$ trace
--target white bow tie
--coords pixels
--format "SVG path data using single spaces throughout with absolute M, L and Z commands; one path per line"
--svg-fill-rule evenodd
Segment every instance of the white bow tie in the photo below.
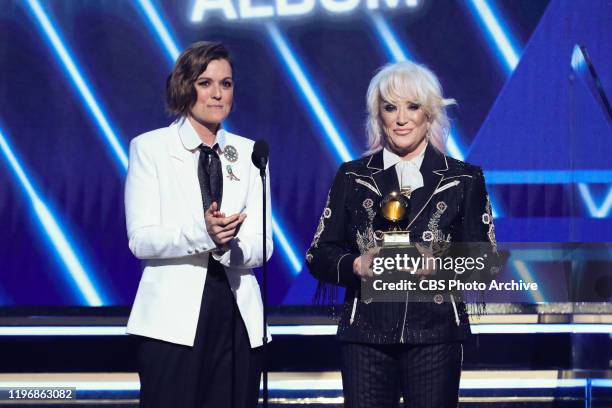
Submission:
M 400 187 L 402 189 L 410 188 L 411 192 L 423 186 L 424 184 L 422 175 L 419 170 L 416 166 L 412 161 L 402 161 L 396 164 L 396 170 L 398 175 Z

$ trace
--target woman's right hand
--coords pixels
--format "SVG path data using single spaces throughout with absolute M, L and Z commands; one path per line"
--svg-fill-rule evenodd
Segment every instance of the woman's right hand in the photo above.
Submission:
M 370 249 L 365 253 L 355 259 L 353 263 L 353 273 L 362 278 L 372 277 L 374 276 L 372 268 L 373 258 L 377 256 L 380 250 L 381 249 L 376 247 Z
M 247 215 L 243 213 L 233 215 L 226 217 L 224 213 L 219 212 L 217 203 L 213 202 L 206 211 L 204 215 L 206 228 L 213 241 L 220 247 L 224 246 L 232 240 L 236 235 L 240 226 L 245 219 Z

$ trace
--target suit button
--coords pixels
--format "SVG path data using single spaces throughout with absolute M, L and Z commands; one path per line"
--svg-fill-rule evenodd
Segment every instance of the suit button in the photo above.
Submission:
M 192 248 L 188 248 L 190 249 L 187 249 L 187 253 L 189 254 L 193 254 L 194 250 Z

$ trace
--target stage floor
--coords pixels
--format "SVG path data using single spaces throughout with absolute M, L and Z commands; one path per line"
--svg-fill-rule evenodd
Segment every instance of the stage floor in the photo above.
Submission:
M 481 406 L 496 407 L 612 407 L 612 371 L 558 370 L 514 370 L 510 371 L 492 370 L 467 370 L 462 373 L 460 389 L 460 407 Z M 0 388 L 18 387 L 23 388 L 70 388 L 76 391 L 76 399 L 68 401 L 53 401 L 37 402 L 22 400 L 0 400 L 0 405 L 17 405 L 21 407 L 55 406 L 126 407 L 137 406 L 139 385 L 137 373 L 15 373 L 11 374 L 0 374 Z M 333 407 L 342 406 L 341 379 L 339 372 L 273 372 L 269 374 L 270 407 L 288 406 Z
M 612 304 L 557 304 L 537 305 L 493 304 L 488 307 L 488 315 L 471 318 L 473 334 L 464 345 L 464 362 L 460 390 L 460 407 L 612 408 Z M 0 404 L 24 407 L 134 407 L 138 406 L 139 384 L 134 357 L 139 338 L 124 334 L 128 309 L 85 309 L 14 310 L 0 309 L 0 389 L 4 389 Z M 328 307 L 295 306 L 271 309 L 270 330 L 275 337 L 270 346 L 270 407 L 341 407 L 343 403 L 341 378 L 339 372 L 338 343 L 335 339 L 336 323 Z M 37 401 L 7 398 L 6 390 L 11 387 L 29 388 L 56 387 L 72 389 L 77 399 Z

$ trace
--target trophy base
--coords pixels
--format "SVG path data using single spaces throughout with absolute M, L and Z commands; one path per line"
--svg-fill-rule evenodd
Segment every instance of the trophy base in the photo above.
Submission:
M 409 232 L 401 230 L 399 231 L 391 231 L 379 232 L 378 244 L 379 250 L 377 257 L 386 258 L 391 258 L 399 262 L 403 262 L 401 265 L 396 263 L 394 268 L 388 268 L 387 273 L 392 274 L 385 278 L 391 280 L 396 279 L 413 280 L 417 278 L 414 274 L 416 270 L 412 270 L 410 265 L 415 268 L 416 263 L 409 258 L 421 258 L 421 254 L 415 245 L 410 241 Z M 392 277 L 393 273 L 396 277 Z M 384 263 L 388 262 L 385 259 Z M 401 272 L 398 274 L 394 273 Z
M 384 231 L 382 235 L 381 243 L 382 247 L 407 247 L 412 246 L 410 238 L 409 232 L 405 231 Z

